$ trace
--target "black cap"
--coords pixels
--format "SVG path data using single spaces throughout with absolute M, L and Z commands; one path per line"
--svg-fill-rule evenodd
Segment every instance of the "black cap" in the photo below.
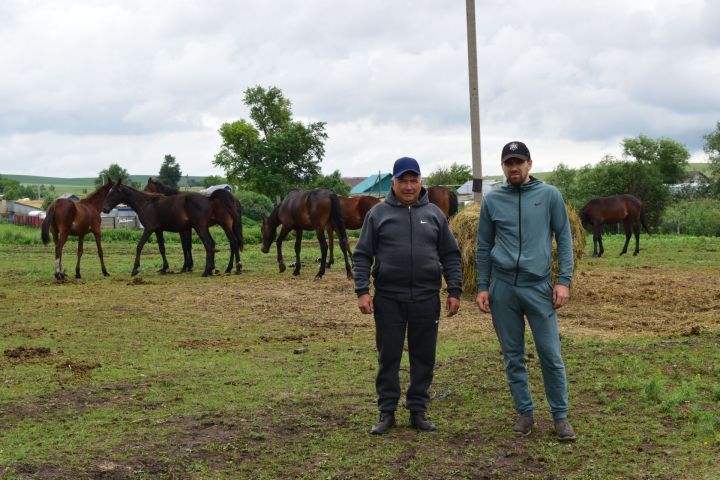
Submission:
M 417 175 L 421 175 L 419 166 L 417 161 L 410 157 L 403 157 L 396 160 L 393 167 L 393 178 L 399 178 L 404 174 L 409 172 L 413 173 Z
M 529 150 L 526 145 L 522 142 L 518 141 L 512 141 L 505 145 L 502 150 L 501 159 L 501 163 L 510 158 L 516 158 L 521 159 L 527 161 L 531 159 Z

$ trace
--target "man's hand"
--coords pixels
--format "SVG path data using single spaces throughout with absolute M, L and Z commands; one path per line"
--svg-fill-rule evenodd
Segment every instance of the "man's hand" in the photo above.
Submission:
M 478 307 L 482 312 L 486 313 L 490 313 L 489 291 L 480 291 L 477 295 L 475 301 Z
M 450 317 L 454 315 L 458 312 L 460 306 L 460 302 L 458 298 L 447 296 L 446 307 L 447 317 Z
M 568 303 L 570 295 L 569 288 L 561 284 L 557 284 L 553 290 L 553 307 L 556 309 L 560 308 Z
M 363 314 L 370 314 L 374 312 L 373 308 L 372 297 L 367 293 L 358 297 L 358 306 L 360 310 Z

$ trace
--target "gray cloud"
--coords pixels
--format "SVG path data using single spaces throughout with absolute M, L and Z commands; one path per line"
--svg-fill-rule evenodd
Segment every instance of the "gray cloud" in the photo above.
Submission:
M 407 1 L 334 2 L 329 0 L 256 2 L 240 1 L 124 2 L 102 1 L 67 2 L 60 0 L 29 3 L 9 0 L 0 4 L 0 62 L 6 66 L 0 80 L 0 172 L 92 176 L 113 160 L 134 173 L 155 173 L 165 152 L 176 155 L 184 171 L 191 174 L 218 173 L 210 163 L 220 144 L 219 124 L 248 116 L 241 97 L 247 86 L 279 86 L 293 103 L 297 119 L 328 122 L 329 140 L 323 170 L 359 175 L 385 168 L 396 157 L 411 153 L 432 167 L 457 162 L 470 163 L 469 119 L 465 14 L 463 2 Z M 714 85 L 720 76 L 720 34 L 712 21 L 720 17 L 720 6 L 699 0 L 591 1 L 571 5 L 559 0 L 545 2 L 477 0 L 477 18 L 483 158 L 488 160 L 487 172 L 497 173 L 495 158 L 505 140 L 516 137 L 531 142 L 546 159 L 534 164 L 549 170 L 560 161 L 574 165 L 596 162 L 606 153 L 618 155 L 621 138 L 640 134 L 677 139 L 694 152 L 701 150 L 703 137 L 720 118 L 720 93 Z

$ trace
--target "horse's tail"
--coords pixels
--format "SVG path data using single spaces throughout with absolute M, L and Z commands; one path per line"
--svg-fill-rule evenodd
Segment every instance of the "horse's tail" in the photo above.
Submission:
M 232 229 L 238 239 L 239 245 L 239 249 L 242 251 L 244 247 L 244 240 L 242 230 L 242 209 L 238 200 L 229 191 L 222 189 L 213 191 L 209 198 L 212 200 L 218 200 L 225 209 L 231 216 L 233 221 Z
M 339 238 L 347 240 L 347 235 L 344 223 L 342 209 L 338 198 L 335 193 L 330 192 L 331 210 L 331 222 L 334 230 L 338 232 Z
M 457 194 L 454 190 L 449 190 L 449 211 L 448 218 L 450 218 L 457 214 L 458 210 L 458 199 Z
M 50 240 L 50 236 L 49 231 L 54 219 L 54 215 L 55 207 L 54 203 L 49 206 L 47 211 L 46 216 L 42 223 L 41 230 L 41 237 L 43 244 L 47 245 Z
M 645 214 L 645 209 L 644 204 L 640 203 L 640 221 L 647 234 L 650 234 L 650 230 L 647 224 Z

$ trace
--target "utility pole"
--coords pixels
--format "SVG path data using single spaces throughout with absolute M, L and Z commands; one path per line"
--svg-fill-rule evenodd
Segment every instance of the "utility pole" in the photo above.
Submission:
M 476 36 L 475 19 L 475 0 L 466 0 L 467 32 L 469 76 L 469 86 L 471 129 L 472 159 L 473 181 L 473 198 L 476 203 L 482 201 L 482 168 L 481 159 L 480 136 L 479 102 L 478 93 L 478 77 Z

